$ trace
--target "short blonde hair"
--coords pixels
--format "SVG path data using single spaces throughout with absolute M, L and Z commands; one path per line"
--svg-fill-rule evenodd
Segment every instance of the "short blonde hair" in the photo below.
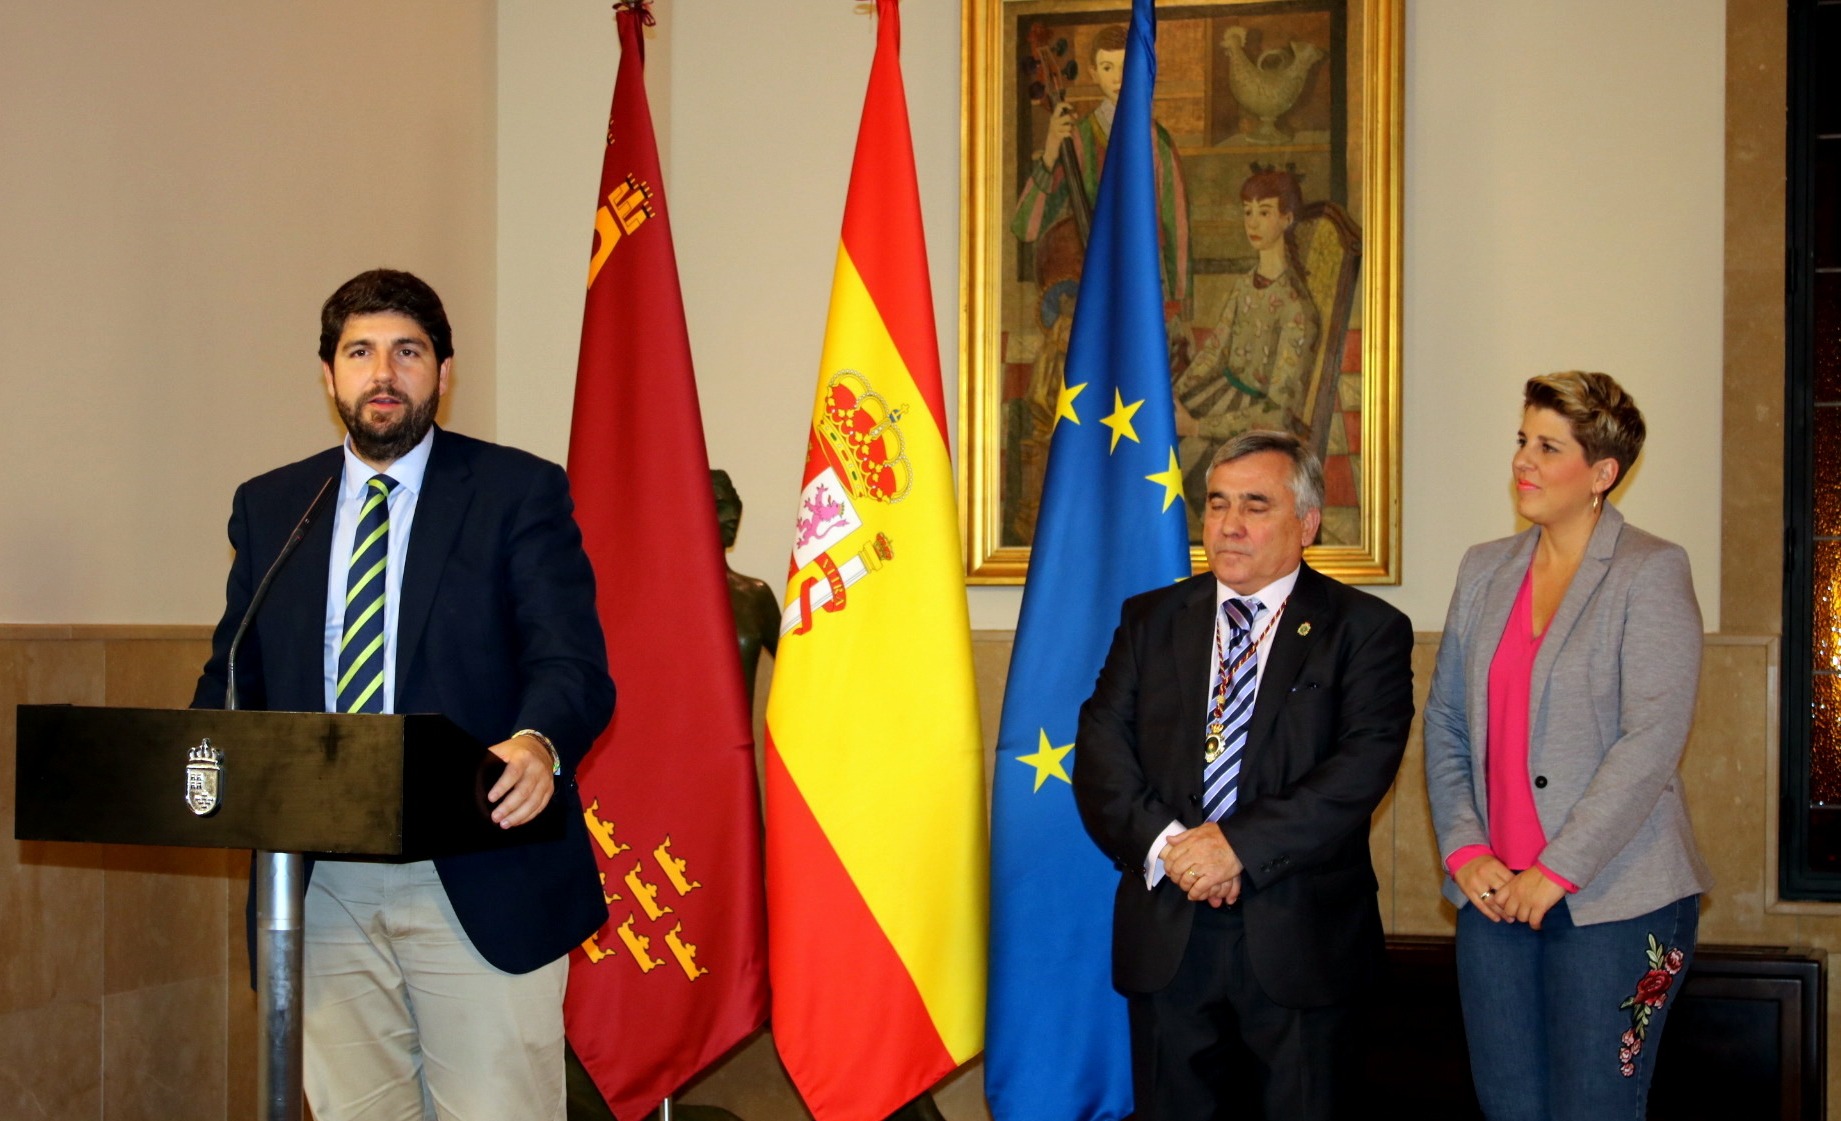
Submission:
M 1617 462 L 1618 472 L 1606 494 L 1622 483 L 1642 448 L 1647 434 L 1644 419 L 1633 398 L 1608 374 L 1598 372 L 1566 371 L 1529 378 L 1524 389 L 1524 407 L 1550 410 L 1567 420 L 1574 439 L 1580 443 L 1588 464 L 1610 457 Z

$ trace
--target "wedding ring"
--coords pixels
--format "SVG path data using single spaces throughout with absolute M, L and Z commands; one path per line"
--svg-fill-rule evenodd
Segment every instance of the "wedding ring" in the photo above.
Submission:
M 1195 878 L 1198 874 L 1197 869 L 1191 868 L 1187 873 L 1187 878 Z
M 1495 893 L 1495 889 L 1491 888 L 1485 890 L 1479 894 L 1479 899 L 1485 901 L 1491 898 Z

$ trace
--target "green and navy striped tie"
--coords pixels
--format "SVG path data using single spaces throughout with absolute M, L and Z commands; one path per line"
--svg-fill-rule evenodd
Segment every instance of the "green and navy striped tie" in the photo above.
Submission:
M 397 482 L 381 473 L 366 481 L 348 573 L 343 627 L 339 653 L 336 701 L 338 712 L 382 713 L 384 706 L 386 577 L 388 560 L 389 496 Z

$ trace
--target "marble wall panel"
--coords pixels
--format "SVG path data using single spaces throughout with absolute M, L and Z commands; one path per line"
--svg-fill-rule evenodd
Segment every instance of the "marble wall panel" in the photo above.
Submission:
M 225 966 L 225 1007 L 228 1032 L 226 1054 L 226 1117 L 233 1118 L 257 1117 L 257 1069 L 258 1059 L 256 1002 L 252 985 L 246 930 L 246 903 L 249 879 L 249 856 L 239 851 L 226 854 L 226 888 L 223 910 L 227 935 L 222 947 Z
M 102 1079 L 102 1002 L 99 997 L 58 1002 L 18 1011 L 0 1012 L 0 1116 L 11 1121 L 101 1121 L 103 1104 Z
M 103 883 L 95 846 L 14 841 L 13 832 L 16 757 L 15 706 L 25 703 L 101 703 L 104 653 L 101 643 L 54 640 L 0 642 L 0 820 L 8 825 L 0 839 L 0 916 L 31 916 L 31 920 L 0 922 L 0 1014 L 65 1002 L 92 1000 L 101 995 L 99 962 Z M 8 1053 L 13 1043 L 27 1043 L 0 1037 L 0 1057 Z
M 810 1121 L 811 1116 L 780 1063 L 770 1033 L 762 1030 L 709 1070 L 677 1097 L 684 1106 L 718 1107 L 748 1121 Z M 991 1116 L 983 1095 L 983 1061 L 978 1058 L 943 1080 L 932 1090 L 933 1101 L 946 1121 L 990 1121 Z
M 966 1065 L 935 1087 L 932 1093 L 937 1107 L 946 1121 L 991 1121 L 991 1115 L 984 1094 L 984 1071 L 982 1058 Z
M 1775 634 L 1781 631 L 1785 305 L 1786 5 L 1768 0 L 1728 0 L 1726 26 L 1725 286 L 1721 471 L 1721 626 L 1727 633 Z
M 184 707 L 189 704 L 197 678 L 210 652 L 209 641 L 203 639 L 165 638 L 110 641 L 107 645 L 106 693 L 109 705 L 124 707 Z
M 1386 928 L 1392 933 L 1442 935 L 1451 933 L 1456 913 L 1440 896 L 1443 872 L 1439 864 L 1429 804 L 1425 788 L 1425 763 L 1423 739 L 1424 711 L 1439 641 L 1438 634 L 1418 634 L 1413 653 L 1415 716 L 1407 749 L 1392 795 L 1395 823 L 1391 859 L 1395 868 L 1391 915 Z
M 106 996 L 103 1003 L 103 1121 L 223 1121 L 225 1117 L 225 1052 L 224 979 L 221 975 L 146 987 Z
M 750 1121 L 762 1118 L 805 1118 L 809 1116 L 779 1060 L 769 1032 L 759 1031 L 689 1086 L 678 1098 L 683 1104 L 720 1107 Z
M 104 992 L 111 994 L 202 977 L 225 977 L 226 963 L 222 950 L 228 934 L 226 853 L 220 850 L 158 847 L 126 848 L 110 846 L 104 878 L 104 918 L 111 935 L 102 943 Z
M 1749 944 L 1786 944 L 1797 940 L 1795 916 L 1767 911 L 1775 870 L 1770 839 L 1775 820 L 1774 768 L 1770 767 L 1769 717 L 1779 698 L 1769 686 L 1775 667 L 1774 649 L 1768 640 L 1713 640 L 1707 644 L 1694 724 L 1681 767 L 1689 811 L 1701 851 L 1717 881 L 1703 904 L 1701 934 L 1703 941 Z
M 13 841 L 10 827 L 0 839 L 0 914 L 31 918 L 0 924 L 0 1072 L 0 1117 L 223 1117 L 225 1031 L 226 857 L 222 852 Z M 0 627 L 0 810 L 10 825 L 15 801 L 15 707 L 29 702 L 164 706 L 185 703 L 206 646 L 203 628 Z M 200 1095 L 215 1105 L 200 1110 Z

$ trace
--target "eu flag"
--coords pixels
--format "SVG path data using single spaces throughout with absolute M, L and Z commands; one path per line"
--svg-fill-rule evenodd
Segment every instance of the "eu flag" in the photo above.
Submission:
M 1072 797 L 1072 752 L 1079 709 L 1094 687 L 1125 597 L 1186 577 L 1189 555 L 1174 421 L 1160 267 L 1151 103 L 1155 72 L 1155 18 L 1151 0 L 1134 0 L 1121 88 L 1091 226 L 1001 721 L 993 790 L 990 979 L 987 1021 L 986 1092 L 994 1118 L 1069 1121 L 1124 1118 L 1132 1109 L 1126 1005 L 1110 984 L 1111 899 L 1120 875 L 1084 833 Z

